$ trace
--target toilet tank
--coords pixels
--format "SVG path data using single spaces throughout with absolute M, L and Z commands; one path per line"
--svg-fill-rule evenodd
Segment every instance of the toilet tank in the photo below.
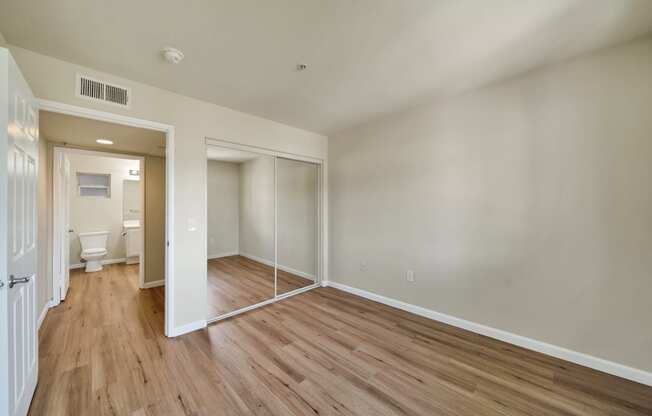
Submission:
M 99 248 L 107 249 L 107 247 L 109 232 L 107 231 L 100 231 L 96 232 L 80 233 L 78 235 L 80 240 L 81 246 L 82 251 L 90 249 Z

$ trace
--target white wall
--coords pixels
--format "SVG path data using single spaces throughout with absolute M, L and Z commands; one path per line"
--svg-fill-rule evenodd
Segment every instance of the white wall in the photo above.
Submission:
M 274 183 L 275 179 L 274 156 L 259 156 L 258 158 L 240 164 L 240 202 L 239 228 L 240 232 L 239 247 L 240 254 L 260 259 L 274 263 L 274 246 L 275 242 L 274 231 L 275 201 L 274 197 L 275 189 Z
M 453 99 L 391 116 L 337 135 L 330 142 L 331 280 L 458 317 L 640 369 L 652 371 L 652 187 L 652 38 L 563 63 Z M 416 283 L 408 283 L 403 276 L 408 268 L 416 272 Z M 367 261 L 368 271 L 361 271 L 360 262 Z
M 206 316 L 206 203 L 205 192 L 196 192 L 206 188 L 205 149 L 205 138 L 209 137 L 323 159 L 327 159 L 327 140 L 324 136 L 208 103 L 76 65 L 10 45 L 10 50 L 37 97 L 73 105 L 165 123 L 175 126 L 174 169 L 173 175 L 175 191 L 174 200 L 174 272 L 177 277 L 174 293 L 172 328 L 204 321 Z M 76 97 L 74 90 L 76 73 L 82 73 L 131 88 L 133 100 L 131 108 L 127 109 L 95 103 Z
M 315 279 L 317 272 L 317 228 L 318 224 L 317 207 L 317 165 L 310 163 L 280 158 L 277 160 L 278 182 L 277 202 L 278 210 L 278 265 L 288 271 L 298 271 L 301 276 Z
M 124 259 L 126 255 L 125 246 L 125 240 L 121 235 L 123 228 L 123 180 L 135 178 L 128 173 L 130 169 L 139 170 L 139 160 L 122 159 L 77 153 L 68 153 L 71 167 L 70 224 L 74 232 L 70 242 L 70 265 L 77 265 L 81 263 L 80 255 L 81 248 L 78 236 L 81 233 L 99 231 L 106 231 L 110 232 L 105 260 Z M 77 178 L 77 172 L 88 173 L 111 174 L 111 191 L 110 198 L 100 197 L 85 197 L 79 196 Z
M 239 212 L 240 178 L 240 164 L 213 160 L 207 160 L 207 193 L 208 255 L 209 259 L 239 253 Z

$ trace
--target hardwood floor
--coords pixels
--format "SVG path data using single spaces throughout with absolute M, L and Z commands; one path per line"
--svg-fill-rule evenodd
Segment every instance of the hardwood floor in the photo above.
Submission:
M 137 266 L 112 265 L 95 274 L 72 273 L 70 294 L 65 303 L 49 312 L 40 333 L 40 377 L 30 415 L 370 415 L 652 415 L 652 389 L 403 312 L 330 288 L 319 288 L 171 340 L 163 336 L 163 288 L 137 290 Z
M 274 297 L 274 268 L 242 256 L 237 255 L 208 260 L 208 318 L 216 317 L 232 311 L 270 299 Z M 313 281 L 278 269 L 278 293 L 280 294 L 311 285 Z

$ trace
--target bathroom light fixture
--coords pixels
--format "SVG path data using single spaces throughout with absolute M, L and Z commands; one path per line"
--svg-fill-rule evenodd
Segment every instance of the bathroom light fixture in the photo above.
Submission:
M 139 176 L 139 170 L 129 170 L 129 175 L 132 176 Z
M 113 141 L 106 139 L 97 139 L 96 142 L 100 144 L 111 145 L 113 144 Z

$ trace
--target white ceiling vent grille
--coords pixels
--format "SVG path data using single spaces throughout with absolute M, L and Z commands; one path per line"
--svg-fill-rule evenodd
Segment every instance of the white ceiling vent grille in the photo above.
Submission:
M 110 104 L 117 105 L 123 107 L 130 107 L 130 101 L 131 97 L 130 90 L 127 88 L 97 80 L 84 75 L 78 75 L 77 77 L 76 94 L 78 97 L 95 101 L 99 101 Z

